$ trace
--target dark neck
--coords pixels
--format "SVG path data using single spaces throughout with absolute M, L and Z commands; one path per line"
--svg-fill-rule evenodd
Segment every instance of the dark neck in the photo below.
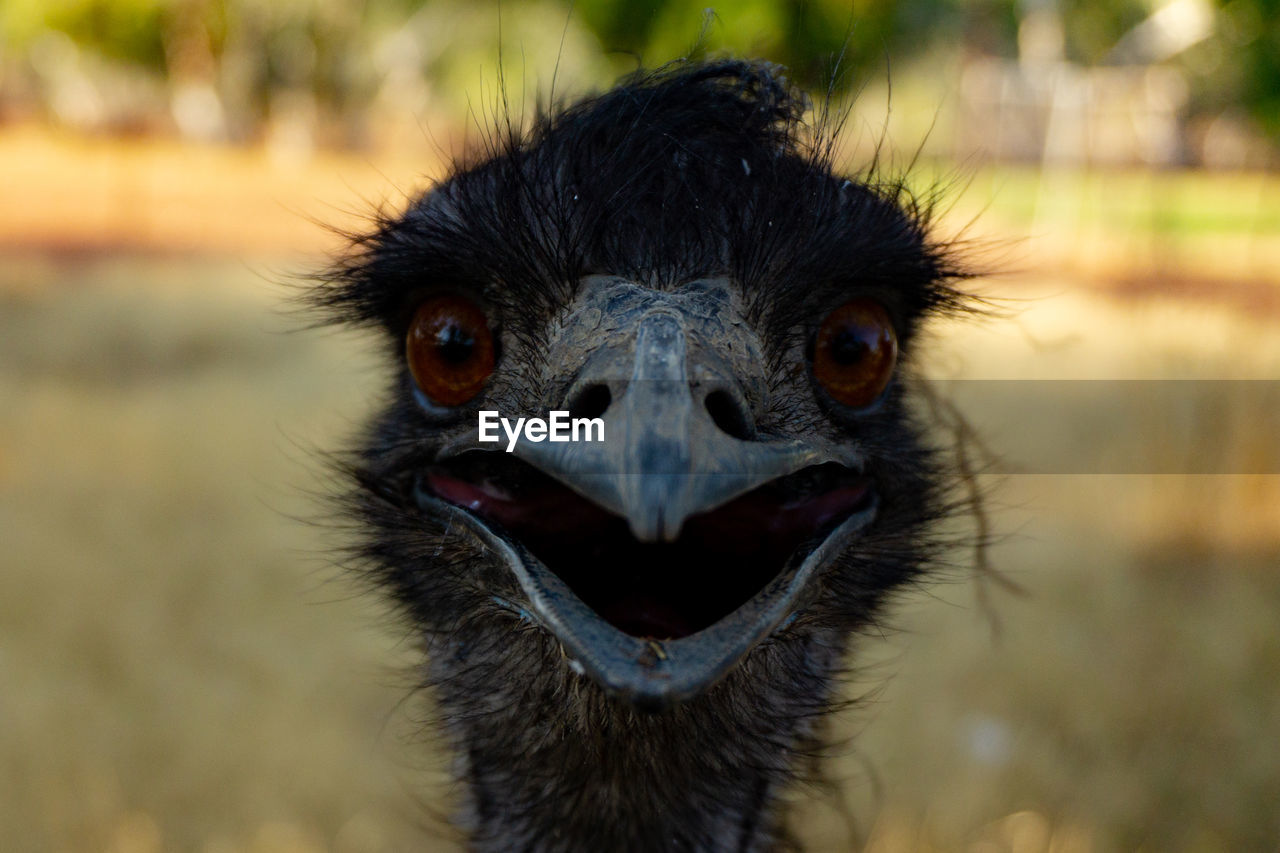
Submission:
M 471 747 L 466 753 L 463 774 L 469 793 L 461 815 L 475 850 L 756 851 L 772 849 L 776 821 L 775 800 L 791 776 L 783 758 L 789 750 L 767 756 L 743 741 L 750 734 L 723 730 L 691 743 L 688 733 L 679 731 L 675 719 L 632 717 L 624 732 L 586 734 L 556 725 L 531 730 L 522 754 Z
M 465 788 L 457 820 L 477 851 L 637 850 L 762 851 L 776 847 L 780 818 L 777 798 L 795 776 L 795 755 L 812 752 L 816 739 L 810 723 L 825 709 L 828 676 L 838 657 L 831 644 L 761 649 L 710 692 L 682 706 L 657 714 L 642 713 L 604 696 L 595 685 L 568 671 L 556 646 L 534 675 L 502 672 L 513 656 L 491 669 L 471 666 L 445 674 L 432 667 L 441 717 L 457 752 L 457 773 Z

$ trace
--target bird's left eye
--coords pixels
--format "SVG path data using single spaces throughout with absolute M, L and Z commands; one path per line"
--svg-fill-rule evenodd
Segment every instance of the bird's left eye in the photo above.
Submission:
M 897 359 L 897 340 L 895 331 L 886 311 L 878 302 L 861 299 L 848 302 L 829 313 L 819 328 L 814 342 L 812 368 L 815 379 L 836 402 L 855 408 L 866 406 L 875 401 L 889 383 Z
M 481 389 L 493 371 L 495 362 L 494 341 L 484 311 L 473 302 L 461 296 L 448 294 L 429 298 L 419 306 L 412 320 L 406 339 L 406 356 L 409 369 L 419 389 L 434 403 L 444 406 L 458 406 L 473 398 Z

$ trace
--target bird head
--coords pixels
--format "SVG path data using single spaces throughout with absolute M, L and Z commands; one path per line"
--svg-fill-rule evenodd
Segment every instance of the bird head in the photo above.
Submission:
M 422 627 L 434 683 L 447 691 L 482 691 L 485 677 L 545 682 L 566 707 L 589 696 L 653 712 L 705 701 L 728 681 L 747 691 L 823 684 L 850 633 L 867 624 L 888 591 L 916 577 L 926 556 L 924 531 L 937 514 L 937 470 L 908 408 L 910 358 L 918 328 L 928 314 L 958 305 L 956 265 L 901 182 L 835 171 L 829 135 L 808 121 L 810 105 L 770 65 L 726 60 L 639 73 L 603 94 L 545 112 L 528 131 L 501 125 L 476 153 L 402 211 L 382 218 L 315 292 L 335 316 L 381 330 L 394 368 L 387 403 L 352 461 L 352 508 L 362 522 L 360 561 Z M 557 411 L 572 441 L 499 431 L 496 419 L 552 419 Z

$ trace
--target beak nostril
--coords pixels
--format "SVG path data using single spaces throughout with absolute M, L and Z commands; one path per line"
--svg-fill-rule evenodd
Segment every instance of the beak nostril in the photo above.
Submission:
M 721 431 L 740 440 L 752 440 L 755 436 L 754 423 L 748 414 L 731 394 L 724 390 L 714 390 L 704 397 L 704 405 L 712 420 Z
M 608 409 L 612 401 L 612 395 L 607 385 L 601 384 L 593 384 L 581 390 L 574 398 L 569 407 L 570 418 L 597 418 L 602 416 Z

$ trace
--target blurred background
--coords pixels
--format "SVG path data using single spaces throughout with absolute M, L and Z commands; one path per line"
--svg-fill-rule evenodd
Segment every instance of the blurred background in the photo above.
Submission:
M 331 560 L 342 535 L 311 523 L 329 486 L 315 449 L 338 447 L 380 397 L 381 373 L 366 339 L 336 332 L 305 332 L 286 304 L 300 275 L 320 269 L 374 208 L 403 206 L 491 123 L 502 75 L 517 122 L 553 87 L 557 98 L 600 88 L 638 65 L 726 50 L 780 62 L 803 86 L 854 101 L 840 155 L 851 170 L 874 157 L 944 195 L 940 232 L 967 241 L 998 315 L 937 327 L 925 364 L 980 435 L 964 442 L 986 510 L 955 525 L 957 538 L 992 537 L 984 555 L 958 547 L 938 585 L 901 601 L 889 629 L 867 639 L 848 693 L 864 701 L 838 719 L 829 786 L 795 792 L 798 834 L 815 850 L 1224 851 L 1280 849 L 1280 7 L 1275 0 L 732 0 L 707 13 L 673 2 L 440 0 L 1 0 L 0 25 L 0 834 L 12 851 L 376 851 L 457 849 L 438 816 L 449 808 L 444 758 L 416 723 L 427 711 L 408 689 L 412 646 L 377 601 L 346 583 Z M 1094 389 L 1064 409 L 1052 407 L 1079 388 Z

